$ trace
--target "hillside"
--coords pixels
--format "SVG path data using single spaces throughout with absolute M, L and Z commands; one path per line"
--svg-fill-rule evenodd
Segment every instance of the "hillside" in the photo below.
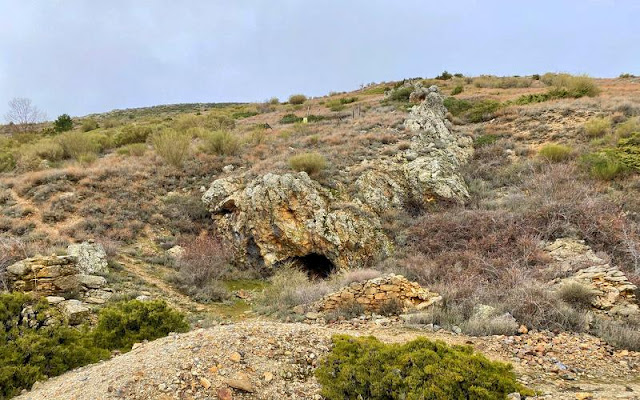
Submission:
M 38 384 L 25 398 L 208 398 L 233 374 L 244 372 L 256 389 L 253 395 L 234 389 L 233 398 L 308 398 L 320 388 L 305 364 L 311 351 L 316 358 L 328 352 L 331 334 L 375 335 L 386 341 L 403 341 L 422 335 L 470 345 L 498 360 L 514 363 L 519 381 L 545 394 L 539 398 L 576 398 L 583 391 L 595 398 L 637 398 L 640 342 L 640 140 L 640 78 L 595 79 L 561 74 L 522 77 L 454 76 L 372 84 L 355 91 L 308 99 L 300 94 L 282 102 L 169 105 L 107 112 L 74 119 L 71 131 L 56 131 L 51 124 L 0 137 L 0 286 L 29 285 L 28 277 L 6 270 L 20 260 L 36 256 L 35 264 L 50 265 L 41 256 L 68 253 L 67 245 L 93 240 L 106 251 L 100 285 L 46 294 L 80 301 L 87 308 L 89 325 L 103 306 L 131 299 L 162 299 L 186 315 L 194 331 L 145 343 L 130 352 Z M 305 369 L 303 376 L 286 377 L 287 368 Z M 227 360 L 235 350 L 244 357 L 239 363 Z M 412 287 L 394 273 L 417 283 Z

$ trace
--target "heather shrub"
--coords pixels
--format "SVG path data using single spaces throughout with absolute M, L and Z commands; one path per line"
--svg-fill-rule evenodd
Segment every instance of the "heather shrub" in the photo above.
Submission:
M 226 131 L 234 129 L 236 124 L 234 119 L 228 116 L 212 114 L 208 114 L 204 120 L 203 126 L 208 129 L 214 131 Z
M 342 319 L 349 320 L 357 317 L 364 314 L 365 310 L 363 305 L 354 300 L 350 300 L 341 303 L 337 308 L 326 314 L 326 319 L 329 321 L 336 321 Z M 387 309 L 391 312 L 391 306 Z
M 206 235 L 201 235 L 193 239 L 185 240 L 183 244 L 184 253 L 176 262 L 178 272 L 173 280 L 181 290 L 201 302 L 221 301 L 228 297 L 228 292 L 220 282 L 221 279 L 229 278 L 233 270 L 231 266 L 232 256 L 228 246 L 217 238 Z
M 414 89 L 411 87 L 403 87 L 392 90 L 389 96 L 389 100 L 393 101 L 402 102 L 408 102 L 411 94 L 412 93 Z
M 611 118 L 605 118 L 601 117 L 599 118 L 593 118 L 589 120 L 584 124 L 583 128 L 586 134 L 590 137 L 594 138 L 603 136 L 610 131 L 611 127 Z
M 497 142 L 499 138 L 499 136 L 494 134 L 484 134 L 486 135 L 481 135 L 475 138 L 474 141 L 474 148 L 480 148 L 486 146 L 491 145 Z
M 398 299 L 393 298 L 383 302 L 379 308 L 378 313 L 385 316 L 389 316 L 398 315 L 402 313 L 404 308 L 404 304 Z
M 281 316 L 288 315 L 293 307 L 313 301 L 309 295 L 308 289 L 312 286 L 306 273 L 289 265 L 283 265 L 278 270 L 270 279 L 271 284 L 264 289 L 257 299 L 258 306 L 260 311 L 267 314 L 275 314 Z M 316 299 L 320 299 L 324 294 L 319 294 Z
M 576 308 L 587 309 L 591 307 L 592 303 L 596 296 L 596 293 L 589 287 L 578 282 L 571 282 L 563 285 L 558 289 L 557 294 L 558 298 Z
M 440 400 L 457 399 L 505 399 L 508 393 L 519 392 L 525 395 L 532 395 L 532 392 L 519 385 L 510 365 L 489 360 L 479 353 L 475 353 L 470 346 L 450 346 L 440 341 L 433 342 L 422 337 L 404 344 L 385 344 L 372 337 L 357 338 L 344 335 L 335 335 L 333 339 L 333 347 L 329 354 L 323 359 L 315 373 L 318 381 L 322 386 L 322 396 L 329 400 L 358 399 L 436 399 Z
M 560 162 L 572 158 L 573 152 L 571 148 L 567 146 L 558 144 L 547 144 L 542 147 L 539 151 L 538 155 L 542 158 L 551 162 Z
M 601 318 L 596 318 L 592 332 L 596 336 L 601 338 L 611 345 L 617 348 L 635 351 L 640 351 L 640 320 L 631 318 L 624 320 L 613 320 L 599 317 Z
M 190 328 L 182 314 L 169 308 L 165 302 L 160 300 L 146 301 L 131 300 L 106 307 L 100 310 L 97 324 L 91 334 L 96 345 L 102 348 L 129 351 L 134 344 L 146 340 L 153 340 L 167 335 L 172 332 L 185 332 Z
M 214 131 L 206 134 L 201 137 L 203 142 L 201 148 L 205 152 L 209 154 L 224 155 L 235 155 L 240 151 L 242 144 L 238 137 L 227 131 Z
M 190 137 L 173 129 L 166 129 L 152 136 L 151 141 L 155 151 L 159 155 L 168 163 L 177 168 L 181 168 L 189 152 L 189 148 L 191 141 Z
M 289 165 L 293 170 L 298 171 L 303 171 L 310 175 L 315 174 L 326 168 L 327 163 L 325 157 L 318 153 L 302 153 L 294 156 L 289 159 Z
M 472 123 L 487 121 L 495 117 L 495 113 L 501 106 L 500 102 L 493 100 L 484 100 L 482 101 L 474 102 L 471 107 L 464 115 L 465 119 Z
M 294 94 L 289 97 L 289 103 L 294 105 L 298 105 L 302 104 L 306 102 L 307 98 L 305 95 L 301 94 Z
M 295 123 L 302 122 L 303 118 L 299 117 L 294 114 L 285 114 L 279 121 L 280 124 L 290 124 Z

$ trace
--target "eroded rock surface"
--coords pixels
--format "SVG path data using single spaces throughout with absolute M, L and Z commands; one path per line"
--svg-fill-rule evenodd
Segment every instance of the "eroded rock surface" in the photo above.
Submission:
M 100 244 L 89 241 L 69 245 L 67 251 L 70 256 L 74 256 L 76 259 L 76 263 L 80 271 L 85 274 L 89 274 L 104 273 L 108 272 L 108 264 L 106 254 L 104 249 Z
M 202 198 L 212 214 L 219 232 L 238 248 L 241 261 L 258 262 L 269 268 L 291 260 L 320 275 L 326 275 L 330 270 L 365 266 L 389 254 L 392 250 L 391 243 L 382 230 L 381 215 L 389 210 L 404 207 L 408 204 L 420 206 L 439 200 L 462 202 L 468 197 L 468 190 L 458 168 L 472 155 L 472 139 L 453 134 L 449 123 L 445 118 L 446 111 L 437 88 L 434 86 L 424 91 L 424 101 L 414 107 L 405 123 L 405 129 L 413 133 L 407 149 L 398 151 L 391 158 L 381 155 L 365 161 L 358 167 L 364 170 L 354 182 L 353 191 L 347 193 L 332 191 L 312 179 L 305 172 L 277 174 L 270 173 L 251 179 L 242 174 L 225 177 L 213 182 Z

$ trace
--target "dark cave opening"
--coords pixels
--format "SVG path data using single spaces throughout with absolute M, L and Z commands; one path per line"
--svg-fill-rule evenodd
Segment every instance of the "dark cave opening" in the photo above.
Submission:
M 293 260 L 293 264 L 304 270 L 312 279 L 321 278 L 327 278 L 335 271 L 336 267 L 328 258 L 323 255 L 315 253 L 311 253 L 301 257 L 295 257 Z

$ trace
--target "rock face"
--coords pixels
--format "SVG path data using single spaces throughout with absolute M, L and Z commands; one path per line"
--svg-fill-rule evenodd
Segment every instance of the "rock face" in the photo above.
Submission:
M 324 187 L 303 172 L 279 174 L 270 173 L 251 179 L 242 174 L 225 177 L 213 182 L 202 198 L 212 214 L 219 232 L 237 247 L 240 260 L 272 267 L 288 261 L 300 264 L 312 272 L 324 276 L 335 269 L 363 267 L 389 254 L 392 250 L 391 242 L 382 231 L 381 215 L 391 209 L 414 205 L 420 206 L 439 200 L 462 202 L 468 197 L 467 188 L 458 170 L 472 154 L 472 139 L 453 134 L 445 118 L 446 110 L 436 86 L 425 90 L 424 101 L 414 107 L 405 123 L 405 130 L 412 133 L 411 143 L 406 150 L 399 150 L 391 158 L 381 156 L 363 161 L 364 171 L 354 180 L 352 193 L 336 193 Z
M 368 311 L 378 311 L 382 305 L 389 301 L 394 299 L 400 301 L 405 309 L 424 309 L 438 302 L 443 298 L 438 294 L 421 287 L 418 283 L 409 281 L 404 277 L 400 275 L 391 274 L 361 282 L 355 282 L 337 292 L 328 295 L 318 302 L 316 308 L 322 311 L 330 311 L 339 308 L 344 305 L 354 301 L 361 304 Z
M 390 244 L 380 228 L 380 221 L 376 218 L 359 215 L 350 209 L 332 209 L 332 204 L 335 200 L 331 192 L 313 180 L 304 172 L 279 175 L 267 174 L 250 182 L 244 187 L 236 178 L 216 180 L 202 198 L 213 214 L 218 226 L 223 232 L 230 233 L 235 242 L 245 249 L 248 256 L 260 259 L 269 267 L 285 261 L 298 261 L 307 263 L 306 267 L 320 275 L 326 275 L 333 268 L 346 268 L 352 265 L 365 265 L 372 254 L 388 253 Z
M 70 256 L 74 256 L 76 259 L 76 263 L 81 273 L 88 274 L 104 273 L 108 272 L 108 266 L 106 254 L 104 248 L 99 244 L 91 242 L 81 242 L 83 243 L 69 245 L 67 251 Z
M 545 248 L 555 260 L 556 267 L 563 271 L 570 271 L 576 268 L 580 268 L 569 277 L 557 282 L 558 286 L 576 282 L 591 288 L 596 295 L 591 303 L 596 311 L 612 316 L 626 317 L 640 314 L 640 311 L 635 293 L 638 287 L 631 283 L 622 271 L 616 267 L 608 264 L 601 258 L 596 255 L 584 241 L 568 238 L 561 238 L 550 244 Z

